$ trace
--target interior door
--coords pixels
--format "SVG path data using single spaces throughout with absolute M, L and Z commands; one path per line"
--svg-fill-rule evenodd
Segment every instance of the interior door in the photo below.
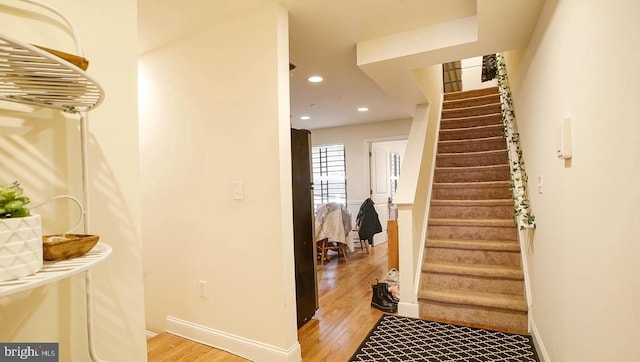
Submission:
M 374 235 L 374 246 L 387 241 L 387 223 L 389 216 L 389 212 L 388 203 L 391 196 L 389 166 L 389 153 L 383 142 L 372 142 L 370 145 L 370 150 L 369 154 L 370 158 L 370 198 L 374 201 L 376 211 L 383 229 L 382 233 Z

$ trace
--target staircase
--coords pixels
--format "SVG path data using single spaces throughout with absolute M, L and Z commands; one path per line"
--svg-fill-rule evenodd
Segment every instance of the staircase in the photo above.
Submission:
M 516 224 L 513 216 L 514 206 L 510 189 L 510 172 L 503 130 L 498 89 L 493 88 L 445 94 L 441 122 L 428 225 L 428 239 L 426 243 L 419 290 L 420 318 L 517 333 L 527 333 L 527 307 Z

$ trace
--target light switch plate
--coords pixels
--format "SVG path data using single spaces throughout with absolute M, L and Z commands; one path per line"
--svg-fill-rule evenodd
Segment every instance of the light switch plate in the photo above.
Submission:
M 242 200 L 243 198 L 243 185 L 242 181 L 234 181 L 232 185 L 232 196 L 234 200 Z

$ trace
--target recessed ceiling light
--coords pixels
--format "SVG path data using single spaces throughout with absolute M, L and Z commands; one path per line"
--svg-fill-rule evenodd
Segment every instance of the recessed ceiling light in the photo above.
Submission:
M 310 118 L 310 116 L 301 116 L 300 119 L 303 120 L 309 120 Z
M 323 78 L 320 76 L 316 75 L 314 76 L 310 76 L 308 79 L 308 81 L 314 83 L 318 83 L 323 81 Z
M 361 107 L 357 109 L 359 112 L 365 112 L 369 110 L 367 107 Z

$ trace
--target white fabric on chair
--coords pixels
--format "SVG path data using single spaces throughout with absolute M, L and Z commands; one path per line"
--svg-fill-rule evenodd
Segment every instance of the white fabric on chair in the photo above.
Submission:
M 331 241 L 342 243 L 346 245 L 349 251 L 354 252 L 354 243 L 350 233 L 352 229 L 352 217 L 346 206 L 338 203 L 326 203 L 318 207 L 315 222 L 316 241 L 327 238 Z

